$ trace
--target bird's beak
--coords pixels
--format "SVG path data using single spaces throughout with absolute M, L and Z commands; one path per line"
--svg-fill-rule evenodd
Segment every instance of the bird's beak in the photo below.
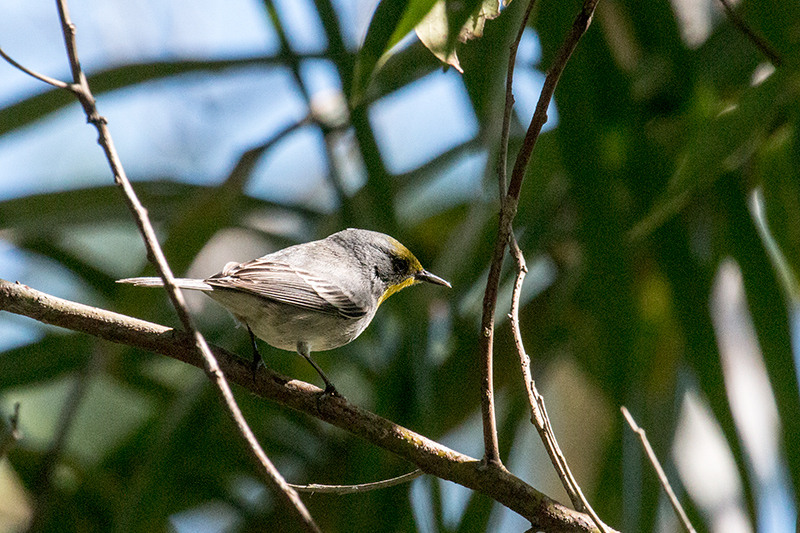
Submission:
M 451 288 L 451 284 L 447 281 L 442 278 L 435 275 L 425 270 L 422 270 L 414 276 L 417 281 L 423 281 Z

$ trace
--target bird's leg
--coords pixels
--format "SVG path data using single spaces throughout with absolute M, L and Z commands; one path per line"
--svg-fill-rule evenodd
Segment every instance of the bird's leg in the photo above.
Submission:
M 298 342 L 297 347 L 297 351 L 301 356 L 307 360 L 318 373 L 324 382 L 326 386 L 323 394 L 333 396 L 341 396 L 338 392 L 335 387 L 322 370 L 311 357 L 310 350 L 310 346 L 304 342 Z
M 253 357 L 251 365 L 251 369 L 253 380 L 255 381 L 259 365 L 263 363 L 262 357 L 257 348 L 256 340 L 254 335 L 252 331 L 248 325 L 247 329 L 250 336 L 253 354 Z

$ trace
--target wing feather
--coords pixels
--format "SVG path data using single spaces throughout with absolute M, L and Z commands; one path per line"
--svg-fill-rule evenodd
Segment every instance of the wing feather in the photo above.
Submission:
M 227 265 L 223 271 L 205 280 L 205 282 L 215 288 L 243 291 L 276 301 L 306 309 L 347 318 L 359 318 L 364 316 L 367 312 L 363 307 L 352 300 L 338 285 L 302 269 L 293 267 L 286 263 L 257 259 L 237 266 Z

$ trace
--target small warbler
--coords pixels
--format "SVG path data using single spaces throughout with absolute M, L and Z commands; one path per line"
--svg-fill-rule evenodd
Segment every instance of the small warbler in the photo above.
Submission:
M 395 292 L 421 281 L 451 287 L 447 281 L 425 270 L 411 252 L 393 237 L 377 232 L 358 229 L 346 229 L 321 240 L 292 246 L 244 263 L 227 263 L 221 272 L 206 279 L 175 279 L 177 287 L 202 291 L 227 309 L 248 328 L 253 349 L 252 371 L 254 375 L 262 359 L 256 345 L 255 336 L 278 349 L 296 351 L 310 363 L 325 382 L 327 394 L 336 394 L 336 388 L 311 357 L 311 352 L 328 350 L 345 345 L 360 335 L 372 320 L 380 304 Z M 152 287 L 164 285 L 160 278 L 145 277 L 122 279 L 117 282 Z

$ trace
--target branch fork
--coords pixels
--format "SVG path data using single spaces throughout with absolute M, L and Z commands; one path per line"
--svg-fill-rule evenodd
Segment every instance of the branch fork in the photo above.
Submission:
M 514 100 L 512 86 L 517 50 L 535 0 L 530 0 L 521 22 L 517 37 L 510 50 L 506 84 L 505 109 L 498 166 L 500 208 L 498 234 L 484 299 L 482 324 L 484 335 L 481 340 L 483 380 L 482 408 L 485 450 L 484 461 L 488 464 L 500 464 L 492 385 L 493 351 L 493 322 L 502 265 L 507 246 L 516 263 L 517 273 L 513 291 L 510 318 L 512 330 L 531 411 L 531 421 L 539 433 L 554 466 L 575 508 L 588 513 L 600 531 L 607 532 L 607 527 L 594 512 L 577 484 L 557 443 L 542 397 L 536 388 L 530 369 L 530 358 L 525 351 L 520 332 L 519 319 L 519 302 L 523 280 L 527 272 L 526 261 L 513 233 L 513 221 L 517 213 L 522 182 L 540 132 L 547 119 L 547 109 L 561 74 L 583 34 L 587 31 L 598 0 L 586 0 L 560 50 L 556 60 L 547 73 L 544 85 L 534 113 L 514 165 L 510 183 L 506 185 L 506 172 L 510 123 Z
M 306 532 L 316 533 L 321 532 L 295 490 L 291 488 L 272 463 L 259 444 L 236 403 L 229 385 L 207 343 L 202 335 L 194 326 L 182 294 L 174 282 L 174 277 L 156 237 L 155 233 L 146 211 L 140 202 L 127 177 L 107 126 L 107 120 L 99 114 L 85 74 L 80 64 L 75 36 L 76 28 L 70 19 L 66 0 L 56 0 L 73 82 L 69 83 L 54 79 L 25 68 L 0 50 L 0 54 L 12 65 L 31 76 L 55 87 L 67 90 L 76 96 L 83 108 L 87 119 L 98 131 L 98 141 L 105 153 L 116 184 L 122 188 L 124 196 L 144 240 L 148 258 L 164 281 L 167 292 L 185 331 L 192 337 L 195 348 L 202 358 L 204 368 L 210 380 L 215 384 L 227 410 L 245 441 L 252 457 L 259 468 L 262 476 L 278 493 L 286 506 L 294 511 Z
M 547 108 L 566 63 L 589 25 L 598 0 L 586 0 L 554 63 L 548 71 L 541 95 L 513 169 L 510 183 L 506 188 L 506 167 L 510 118 L 514 100 L 511 88 L 516 51 L 526 23 L 534 4 L 531 0 L 524 15 L 517 38 L 510 51 L 505 110 L 498 170 L 500 190 L 500 208 L 497 239 L 485 293 L 480 343 L 483 356 L 482 405 L 485 453 L 478 469 L 504 478 L 511 476 L 503 466 L 499 455 L 493 387 L 493 351 L 494 317 L 503 259 L 508 247 L 516 261 L 517 271 L 510 317 L 532 414 L 531 419 L 541 436 L 577 510 L 587 510 L 600 531 L 607 531 L 606 527 L 593 512 L 577 486 L 556 443 L 541 395 L 537 391 L 530 370 L 530 359 L 525 352 L 519 329 L 519 299 L 523 280 L 527 269 L 524 257 L 513 234 L 513 221 L 516 216 L 522 182 L 541 128 L 547 120 Z M 86 77 L 80 65 L 75 37 L 76 28 L 69 18 L 66 0 L 57 0 L 73 81 L 69 83 L 37 73 L 18 64 L 0 49 L 0 55 L 15 67 L 41 81 L 73 93 L 81 104 L 89 122 L 98 130 L 98 142 L 105 152 L 116 183 L 121 186 L 145 242 L 148 258 L 156 267 L 189 339 L 194 345 L 209 378 L 215 383 L 224 402 L 264 475 L 298 516 L 307 531 L 320 531 L 292 487 L 288 485 L 266 456 L 247 425 L 234 400 L 224 373 L 204 338 L 194 327 L 174 278 L 156 238 L 145 209 L 138 200 L 126 176 L 107 127 L 107 121 L 99 114 Z M 351 409 L 340 402 L 332 402 L 321 410 L 316 400 L 317 416 L 327 419 L 332 416 L 328 409 Z M 454 475 L 440 471 L 433 464 L 423 461 L 418 465 L 424 470 L 447 479 Z M 420 435 L 414 437 L 424 441 L 425 447 L 437 446 Z M 465 466 L 471 461 L 464 456 L 454 462 Z M 522 491 L 535 496 L 535 491 L 529 487 Z M 552 514 L 568 514 L 568 510 L 559 509 Z M 475 485 L 476 481 L 461 482 L 467 486 Z M 544 495 L 534 497 L 542 503 Z M 384 427 L 373 418 L 376 427 Z M 528 519 L 533 515 L 522 512 Z

